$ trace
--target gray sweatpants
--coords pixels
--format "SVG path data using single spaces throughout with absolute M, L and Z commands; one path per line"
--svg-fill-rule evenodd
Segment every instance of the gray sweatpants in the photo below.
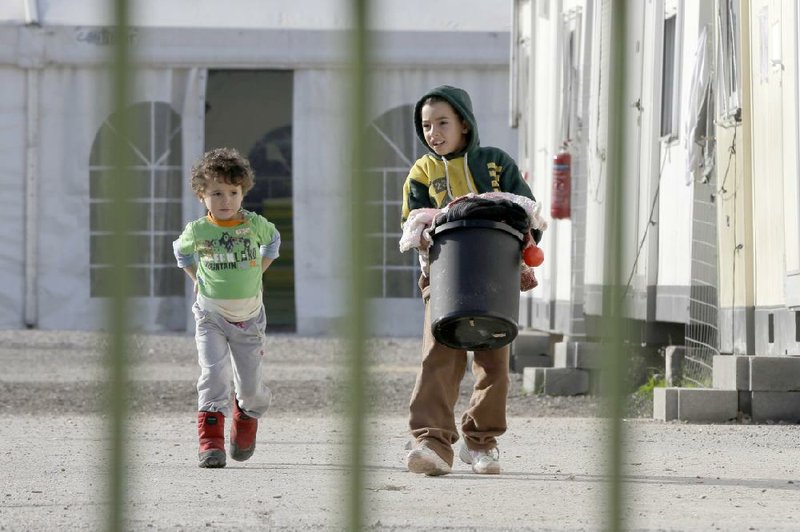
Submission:
M 262 376 L 262 367 L 266 320 L 265 312 L 263 306 L 258 316 L 247 321 L 236 324 L 229 322 L 216 313 L 203 310 L 195 303 L 192 308 L 196 323 L 196 332 L 195 336 L 201 373 L 197 383 L 198 411 L 220 412 L 228 418 L 231 414 L 231 379 L 241 409 L 249 416 L 257 418 L 264 414 L 270 405 L 271 393 Z

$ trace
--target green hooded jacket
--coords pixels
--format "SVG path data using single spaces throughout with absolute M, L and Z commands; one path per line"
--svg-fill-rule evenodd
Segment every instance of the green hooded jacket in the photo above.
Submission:
M 498 148 L 480 146 L 478 130 L 470 98 L 467 92 L 459 88 L 443 85 L 429 91 L 416 103 L 414 111 L 414 123 L 417 136 L 430 152 L 417 160 L 411 169 L 403 187 L 402 221 L 406 220 L 411 210 L 422 208 L 441 208 L 454 199 L 472 192 L 478 194 L 489 192 L 507 192 L 534 199 L 530 189 L 523 179 L 515 162 L 508 154 Z M 421 122 L 421 110 L 425 101 L 432 96 L 445 99 L 469 126 L 466 146 L 463 150 L 439 157 L 426 143 Z

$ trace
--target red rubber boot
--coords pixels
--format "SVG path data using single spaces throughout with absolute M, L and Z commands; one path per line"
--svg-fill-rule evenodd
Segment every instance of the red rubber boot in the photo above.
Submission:
M 202 412 L 198 412 L 199 458 L 199 467 L 206 468 L 221 468 L 226 466 L 226 458 L 224 446 L 224 415 L 219 412 Z
M 256 436 L 258 424 L 258 419 L 246 415 L 239 406 L 238 401 L 234 396 L 233 421 L 230 435 L 231 443 L 231 448 L 230 455 L 234 460 L 241 461 L 248 460 L 254 453 L 256 442 Z

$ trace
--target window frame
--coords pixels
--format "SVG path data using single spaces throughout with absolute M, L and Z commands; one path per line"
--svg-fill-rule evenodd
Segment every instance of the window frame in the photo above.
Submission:
M 662 19 L 661 50 L 661 104 L 659 116 L 659 137 L 664 142 L 673 142 L 680 138 L 681 87 L 682 77 L 681 67 L 682 63 L 683 23 L 683 12 L 681 2 L 674 0 L 666 5 Z M 673 20 L 671 32 L 669 30 L 669 22 Z
M 369 232 L 366 236 L 375 242 L 380 248 L 371 248 L 378 260 L 370 260 L 365 269 L 375 282 L 370 283 L 371 290 L 369 297 L 375 299 L 413 299 L 419 297 L 418 280 L 422 270 L 414 250 L 402 254 L 402 264 L 389 261 L 387 246 L 393 246 L 399 250 L 399 241 L 402 235 L 402 230 L 399 214 L 402 208 L 402 187 L 411 167 L 416 159 L 427 151 L 417 137 L 412 120 L 399 121 L 404 129 L 398 133 L 407 137 L 407 147 L 411 147 L 413 153 L 405 153 L 401 146 L 394 142 L 390 131 L 383 130 L 378 123 L 382 117 L 394 114 L 404 117 L 412 116 L 414 107 L 413 103 L 391 107 L 370 124 L 371 134 L 377 135 L 398 158 L 396 162 L 384 165 L 379 161 L 369 166 L 366 171 L 369 176 L 377 176 L 380 180 L 371 190 L 372 198 L 367 201 L 367 207 L 380 212 L 380 223 L 377 230 Z M 389 280 L 398 272 L 406 272 L 409 278 L 396 286 Z
M 583 41 L 582 9 L 578 7 L 564 13 L 562 18 L 561 41 L 560 45 L 562 86 L 560 101 L 561 116 L 560 125 L 560 142 L 566 142 L 574 140 L 580 131 L 582 119 L 579 105 L 581 78 L 580 68 L 582 39 Z
M 739 23 L 740 13 L 738 0 L 718 0 L 716 13 L 717 21 L 717 33 L 716 40 L 719 75 L 718 76 L 718 107 L 717 113 L 718 119 L 725 123 L 741 122 L 741 76 L 739 63 L 741 56 L 741 44 Z
M 147 142 L 151 149 L 147 155 L 136 148 L 138 139 L 127 139 L 139 160 L 134 164 L 127 165 L 124 170 L 146 176 L 148 193 L 131 199 L 131 205 L 147 211 L 147 221 L 142 221 L 144 225 L 131 231 L 130 236 L 147 239 L 148 248 L 142 256 L 146 258 L 129 264 L 133 275 L 144 275 L 143 279 L 147 279 L 146 291 L 136 293 L 136 287 L 132 297 L 149 298 L 184 297 L 185 284 L 182 272 L 176 267 L 172 255 L 168 253 L 162 262 L 159 256 L 164 254 L 158 243 L 178 237 L 182 231 L 183 193 L 182 141 L 182 117 L 165 101 L 142 101 L 125 108 L 122 112 L 149 113 L 147 119 L 150 125 Z M 90 215 L 89 237 L 90 241 L 89 265 L 90 275 L 89 291 L 92 299 L 110 297 L 100 279 L 111 264 L 92 243 L 112 234 L 110 229 L 94 226 Z M 113 112 L 103 122 L 96 134 L 88 166 L 89 180 L 109 178 L 114 166 L 104 159 L 104 154 L 100 153 L 95 161 L 94 150 L 104 144 L 103 133 L 113 130 Z M 179 184 L 175 189 L 175 195 L 163 195 L 159 193 L 156 181 L 160 178 L 176 174 Z M 89 210 L 98 214 L 102 206 L 111 204 L 112 199 L 101 194 L 93 193 L 91 183 L 89 189 Z M 168 134 L 159 136 L 156 131 L 157 114 L 170 111 L 169 122 L 171 128 Z M 176 209 L 161 219 L 167 221 L 173 219 L 178 221 L 173 227 L 158 227 L 158 210 Z M 172 142 L 177 135 L 181 151 L 176 155 L 171 154 Z M 164 141 L 163 146 L 156 146 L 157 139 Z M 136 118 L 144 118 L 140 113 Z M 174 284 L 169 281 L 174 277 Z

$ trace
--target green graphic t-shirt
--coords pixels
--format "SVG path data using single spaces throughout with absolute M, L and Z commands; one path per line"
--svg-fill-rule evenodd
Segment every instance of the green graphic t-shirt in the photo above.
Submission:
M 197 256 L 198 301 L 205 299 L 219 302 L 222 307 L 228 306 L 236 300 L 258 301 L 259 307 L 262 289 L 262 257 L 277 258 L 280 236 L 275 226 L 264 217 L 248 211 L 243 211 L 245 221 L 216 221 L 207 216 L 187 224 L 179 239 L 172 244 L 180 267 L 194 264 L 192 257 Z

